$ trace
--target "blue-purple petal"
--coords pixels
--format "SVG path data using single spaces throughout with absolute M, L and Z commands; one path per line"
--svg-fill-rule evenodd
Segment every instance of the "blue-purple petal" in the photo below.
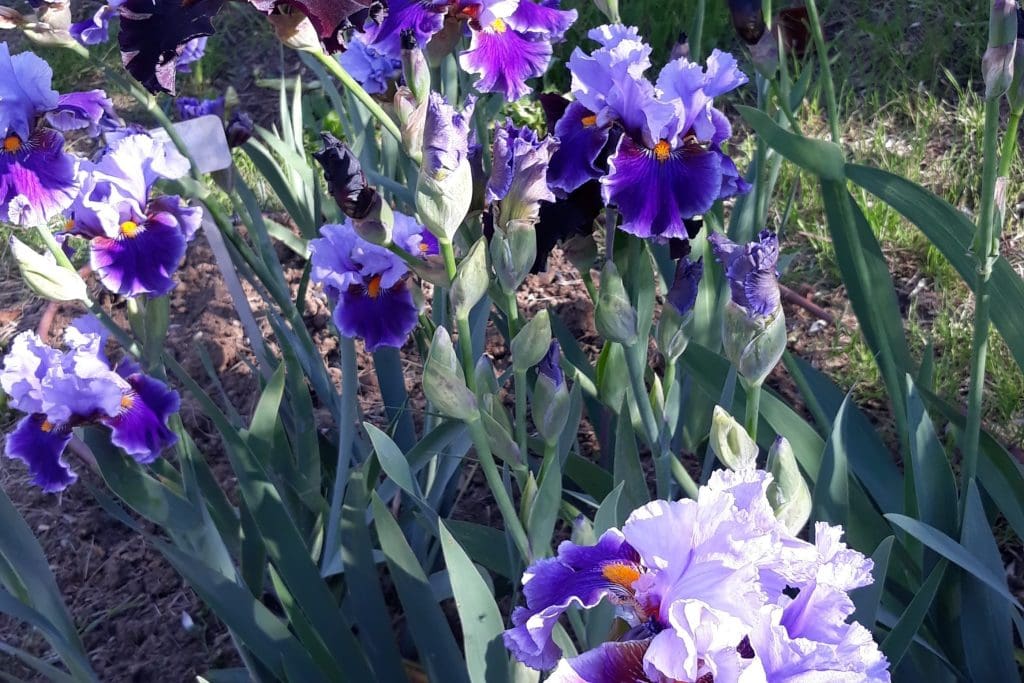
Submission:
M 703 269 L 702 259 L 692 261 L 685 256 L 678 261 L 673 283 L 666 296 L 666 301 L 675 308 L 680 315 L 684 315 L 693 310 L 699 290 L 699 284 L 702 277 Z
M 558 42 L 564 39 L 565 34 L 577 18 L 577 10 L 561 10 L 559 0 L 545 0 L 539 3 L 532 0 L 520 0 L 516 9 L 505 21 L 508 26 L 514 30 L 521 32 L 538 32 L 546 34 L 552 41 Z
M 650 639 L 605 643 L 572 659 L 562 661 L 548 679 L 548 683 L 643 683 L 649 680 L 643 666 L 644 656 L 650 644 Z
M 11 56 L 7 42 L 0 42 L 0 139 L 9 135 L 15 135 L 23 141 L 31 138 L 35 117 L 54 108 L 57 103 L 58 93 L 51 88 L 52 70 L 46 61 L 31 52 L 24 52 Z
M 597 167 L 596 163 L 609 138 L 609 128 L 597 125 L 597 116 L 578 102 L 572 102 L 555 125 L 554 133 L 560 143 L 558 148 L 553 155 L 548 168 L 548 185 L 566 194 L 575 190 L 588 181 L 600 177 L 603 171 Z
M 24 417 L 6 439 L 6 456 L 24 462 L 28 467 L 34 483 L 48 493 L 62 491 L 76 480 L 77 476 L 62 458 L 63 452 L 71 438 L 70 430 L 57 428 L 47 422 L 45 416 L 38 413 Z
M 499 31 L 489 27 L 480 30 L 474 30 L 470 48 L 459 57 L 459 63 L 465 71 L 480 76 L 474 85 L 480 92 L 500 92 L 507 101 L 516 101 L 533 91 L 525 81 L 543 74 L 547 69 L 552 53 L 551 42 L 542 34 L 524 34 L 508 28 Z
M 93 137 L 104 131 L 113 130 L 124 124 L 118 116 L 111 101 L 103 90 L 90 90 L 59 95 L 57 106 L 46 114 L 46 119 L 50 126 L 60 131 L 83 130 L 89 135 Z
M 111 441 L 141 464 L 148 464 L 157 458 L 164 449 L 176 443 L 177 437 L 167 426 L 168 418 L 178 411 L 180 403 L 178 394 L 159 381 L 140 373 L 133 364 L 125 364 L 117 370 L 128 382 L 130 389 L 122 400 L 122 411 L 115 416 L 101 421 L 111 429 Z
M 638 145 L 624 135 L 610 161 L 610 172 L 602 180 L 605 201 L 618 207 L 623 219 L 619 229 L 638 236 L 689 239 L 684 220 L 707 211 L 719 197 L 722 180 L 721 164 L 717 155 L 696 146 L 672 150 L 664 160 L 659 159 L 654 151 Z
M 390 289 L 384 289 L 372 280 L 366 286 L 355 285 L 342 292 L 335 307 L 333 318 L 343 336 L 363 338 L 367 350 L 371 352 L 382 346 L 401 348 L 418 322 L 419 311 L 409 290 L 402 281 Z
M 37 129 L 28 140 L 20 144 L 20 149 L 13 152 L 0 151 L 0 220 L 8 220 L 17 225 L 28 226 L 41 225 L 58 216 L 72 204 L 79 190 L 79 182 L 76 176 L 78 163 L 74 156 L 64 151 L 64 140 L 60 133 L 46 129 Z
M 135 296 L 142 294 L 161 296 L 171 291 L 175 283 L 173 277 L 186 251 L 186 240 L 182 226 L 176 217 L 165 212 L 155 215 L 140 225 L 134 236 L 121 235 L 114 238 L 100 236 L 92 239 L 90 246 L 90 262 L 103 284 L 112 291 L 125 296 Z
M 443 28 L 447 3 L 434 0 L 392 0 L 388 5 L 388 13 L 378 27 L 366 26 L 366 32 L 369 37 L 367 42 L 378 51 L 396 58 L 400 57 L 401 47 L 401 34 L 403 30 L 412 30 L 419 47 L 423 48 L 434 34 Z

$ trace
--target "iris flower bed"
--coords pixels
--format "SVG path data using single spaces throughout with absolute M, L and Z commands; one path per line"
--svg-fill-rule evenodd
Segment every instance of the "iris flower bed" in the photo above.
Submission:
M 44 47 L 65 49 L 106 74 L 107 91 L 57 92 L 46 60 L 0 42 L 0 209 L 24 283 L 35 293 L 77 313 L 56 335 L 22 331 L 2 358 L 0 386 L 19 421 L 5 437 L 5 453 L 47 494 L 85 485 L 115 523 L 137 530 L 176 570 L 227 629 L 241 665 L 204 674 L 209 681 L 365 681 L 795 683 L 1018 680 L 1024 613 L 1006 581 L 999 543 L 1019 543 L 1024 529 L 1024 471 L 981 422 L 989 331 L 993 325 L 1024 368 L 1024 281 L 998 253 L 1024 97 L 1024 58 L 1015 3 L 998 0 L 990 6 L 990 46 L 978 59 L 985 86 L 984 170 L 975 220 L 908 180 L 855 162 L 842 145 L 829 53 L 814 0 L 773 18 L 770 3 L 728 2 L 744 51 L 733 55 L 703 43 L 704 0 L 695 0 L 693 31 L 660 63 L 638 28 L 622 25 L 616 0 L 596 0 L 605 18 L 563 64 L 552 58 L 579 14 L 555 0 L 112 0 L 84 18 L 64 0 L 34 0 L 25 12 L 0 6 L 0 25 Z M 848 299 L 886 387 L 893 434 L 884 435 L 828 377 L 789 352 L 780 278 L 787 247 L 786 226 L 769 224 L 780 164 L 795 164 L 818 189 Z M 902 214 L 962 276 L 976 297 L 968 395 L 936 394 L 926 359 L 911 354 L 891 274 L 861 203 L 867 193 Z M 244 416 L 182 367 L 165 346 L 177 273 L 197 238 L 208 243 L 233 300 L 261 389 L 254 410 Z M 279 121 L 263 128 L 229 98 L 175 97 L 178 74 L 198 69 L 220 13 L 244 7 L 265 15 L 281 43 L 299 53 L 308 87 L 281 82 Z M 52 649 L 46 658 L 6 645 L 4 651 L 47 680 L 99 680 L 37 542 L 7 497 L 0 492 L 0 611 L 36 628 Z M 593 355 L 554 309 L 527 315 L 517 296 L 530 274 L 545 270 L 555 249 L 578 270 L 601 342 Z M 233 477 L 217 477 L 178 411 L 192 401 L 215 426 Z M 338 353 L 325 359 L 303 315 L 308 292 L 328 304 Z M 359 352 L 376 374 L 384 421 L 360 414 Z M 466 521 L 459 499 L 468 485 L 485 487 L 493 524 Z M 829 139 L 805 136 L 796 112 L 821 100 Z M 783 364 L 800 400 L 782 399 L 769 379 Z M 752 159 L 737 158 L 734 127 L 741 124 L 757 142 Z M 124 69 L 104 65 L 97 55 L 115 31 Z M 126 120 L 111 98 L 132 97 L 146 120 Z M 540 78 L 558 71 L 568 90 L 540 92 Z M 498 363 L 488 352 L 497 338 L 511 352 Z M 272 220 L 267 205 L 283 206 L 288 225 Z M 300 281 L 285 278 L 285 259 L 302 270 Z

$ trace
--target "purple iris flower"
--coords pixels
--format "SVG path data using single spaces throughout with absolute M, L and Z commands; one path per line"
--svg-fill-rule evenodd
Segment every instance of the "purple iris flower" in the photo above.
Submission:
M 592 178 L 601 178 L 604 202 L 619 207 L 624 231 L 644 237 L 689 239 L 686 221 L 707 211 L 716 201 L 746 191 L 748 187 L 721 146 L 731 135 L 731 127 L 725 115 L 713 106 L 713 99 L 747 82 L 732 56 L 715 49 L 703 67 L 681 57 L 664 66 L 654 84 L 644 74 L 650 67 L 650 47 L 641 40 L 635 28 L 611 25 L 592 30 L 588 35 L 602 46 L 588 55 L 577 47 L 569 62 L 575 101 L 556 124 L 555 133 L 562 142 L 561 152 L 553 158 L 549 184 L 567 194 Z M 613 129 L 622 132 L 604 174 L 598 162 Z
M 743 245 L 734 243 L 722 234 L 712 233 L 709 238 L 716 258 L 722 265 L 730 285 L 732 301 L 746 310 L 750 317 L 773 315 L 780 307 L 780 295 L 776 269 L 779 256 L 778 234 L 768 230 L 761 230 L 756 241 Z
M 80 130 L 94 138 L 102 133 L 115 130 L 124 125 L 123 121 L 117 114 L 112 104 L 103 90 L 92 90 L 63 94 L 58 96 L 57 108 L 46 113 L 46 120 L 52 128 L 64 132 Z
M 546 180 L 549 162 L 552 154 L 558 149 L 559 141 L 549 136 L 542 139 L 529 127 L 518 127 L 506 120 L 505 126 L 496 127 L 494 135 L 492 168 L 486 191 L 486 202 L 501 202 L 500 221 L 503 225 L 510 220 L 538 220 L 541 201 L 554 202 L 556 198 L 549 188 Z
M 555 558 L 541 560 L 528 569 L 523 578 L 526 606 L 516 609 L 504 637 L 507 648 L 521 661 L 534 668 L 556 668 L 549 680 L 559 683 L 607 683 L 629 681 L 753 682 L 784 683 L 801 680 L 888 682 L 887 662 L 864 627 L 847 621 L 854 609 L 847 592 L 871 583 L 872 561 L 841 543 L 842 529 L 819 524 L 814 545 L 795 537 L 775 517 L 766 492 L 772 480 L 767 472 L 752 470 L 715 472 L 696 500 L 654 501 L 633 512 L 621 530 L 608 530 L 593 547 L 562 542 Z M 587 609 L 604 599 L 610 600 L 629 628 L 622 638 L 565 661 L 551 635 L 560 616 L 572 603 Z
M 178 57 L 176 69 L 179 73 L 191 73 L 191 64 L 197 62 L 204 56 L 207 45 L 208 36 L 199 36 L 187 42 Z
M 109 41 L 109 24 L 111 19 L 116 16 L 119 8 L 126 0 L 108 0 L 108 2 L 97 9 L 93 16 L 88 19 L 72 24 L 70 30 L 71 36 L 82 45 L 89 46 L 100 44 Z
M 334 307 L 333 320 L 343 336 L 363 338 L 368 351 L 372 351 L 382 346 L 401 347 L 418 322 L 419 310 L 408 284 L 409 268 L 402 259 L 387 249 L 364 240 L 357 235 L 350 218 L 345 223 L 324 225 L 320 231 L 321 237 L 310 242 L 312 280 L 322 285 Z M 393 242 L 411 254 L 423 257 L 438 253 L 437 239 L 411 218 L 396 212 L 394 216 Z
M 223 116 L 225 109 L 225 98 L 223 96 L 213 99 L 200 99 L 189 97 L 180 97 L 176 98 L 175 103 L 179 120 L 183 121 L 209 115 Z
M 11 56 L 7 43 L 0 43 L 0 218 L 22 226 L 44 224 L 70 205 L 78 191 L 77 158 L 65 152 L 63 136 L 55 130 L 39 126 L 42 116 L 62 111 L 59 94 L 51 88 L 52 70 L 44 60 L 29 51 Z
M 699 285 L 703 272 L 703 260 L 691 261 L 688 256 L 683 256 L 678 262 L 673 282 L 666 296 L 666 302 L 673 306 L 680 316 L 684 316 L 694 308 L 699 290 Z
M 61 491 L 76 480 L 77 476 L 63 458 L 63 452 L 71 438 L 74 427 L 97 423 L 109 428 L 112 442 L 142 464 L 152 462 L 162 450 L 176 442 L 176 436 L 167 426 L 168 417 L 179 409 L 179 396 L 162 383 L 141 373 L 133 363 L 124 361 L 112 369 L 104 353 L 105 335 L 97 330 L 97 322 L 90 318 L 79 318 L 65 333 L 66 351 L 50 347 L 32 332 L 25 332 L 16 337 L 0 371 L 0 385 L 8 393 L 10 406 L 27 414 L 7 437 L 6 456 L 25 462 L 34 482 L 46 492 Z
M 380 45 L 371 45 L 359 34 L 355 34 L 348 44 L 346 51 L 336 57 L 341 64 L 350 75 L 361 84 L 366 91 L 371 94 L 378 94 L 386 92 L 394 81 L 401 73 L 401 61 L 391 53 L 382 50 Z
M 380 23 L 364 25 L 368 43 L 377 51 L 398 60 L 401 50 L 401 35 L 403 31 L 411 30 L 418 46 L 423 49 L 431 38 L 443 28 L 450 0 L 393 0 L 388 3 L 388 11 Z
M 201 223 L 201 208 L 187 206 L 181 198 L 173 195 L 153 197 L 152 189 L 157 180 L 179 178 L 188 173 L 189 162 L 176 151 L 146 135 L 131 135 L 115 142 L 97 162 L 83 164 L 81 193 L 70 209 L 68 228 L 73 234 L 90 240 L 90 263 L 107 289 L 125 296 L 149 295 L 158 296 L 166 294 L 174 287 L 173 275 L 183 258 L 186 248 Z

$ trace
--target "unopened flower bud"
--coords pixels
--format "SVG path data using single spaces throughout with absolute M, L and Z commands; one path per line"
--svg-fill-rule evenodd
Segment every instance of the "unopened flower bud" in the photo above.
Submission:
M 250 115 L 243 111 L 235 110 L 226 126 L 226 135 L 229 147 L 234 148 L 239 147 L 246 143 L 252 136 L 254 132 L 254 124 Z
M 27 21 L 26 17 L 16 10 L 5 6 L 0 6 L 0 30 L 21 28 Z
M 596 326 L 601 335 L 607 340 L 631 347 L 637 341 L 638 329 L 637 314 L 629 299 L 622 280 L 613 261 L 607 260 L 601 274 L 600 287 L 595 315 Z
M 617 24 L 622 23 L 619 11 L 619 0 L 594 0 L 595 5 L 605 16 L 609 22 Z
M 451 241 L 467 214 L 472 196 L 472 175 L 468 154 L 470 121 L 474 100 L 469 99 L 462 112 L 458 112 L 438 93 L 430 92 L 424 129 L 422 163 L 417 186 L 416 207 L 421 221 L 439 239 Z
M 758 452 L 757 444 L 753 441 L 745 429 L 725 410 L 720 406 L 715 405 L 713 414 L 709 440 L 719 460 L 731 470 L 736 471 L 755 469 Z
M 427 102 L 418 103 L 411 90 L 405 86 L 400 86 L 396 91 L 393 101 L 394 108 L 399 121 L 403 145 L 409 157 L 418 163 L 422 161 L 423 136 L 427 109 Z
M 89 301 L 86 284 L 77 271 L 63 267 L 57 263 L 54 257 L 48 253 L 42 254 L 37 252 L 12 235 L 9 242 L 12 255 L 20 270 L 23 280 L 30 290 L 41 297 L 53 301 L 70 301 L 74 300 Z
M 680 32 L 675 43 L 674 43 L 670 52 L 670 59 L 673 60 L 681 58 L 690 58 L 690 48 L 687 34 L 684 32 Z
M 68 0 L 41 0 L 41 2 L 31 4 L 38 6 L 36 13 L 37 20 L 41 23 L 46 25 L 50 31 L 68 33 L 72 22 L 70 3 Z
M 726 305 L 723 316 L 723 345 L 725 354 L 743 378 L 752 384 L 761 384 L 779 362 L 785 350 L 787 341 L 785 317 L 781 307 L 771 316 L 759 316 L 751 318 L 746 311 L 731 300 Z
M 427 398 L 440 413 L 451 418 L 466 421 L 477 417 L 477 401 L 472 391 L 466 386 L 463 371 L 457 358 L 451 337 L 443 326 L 436 329 L 425 365 L 422 383 L 424 392 Z
M 431 86 L 431 81 L 429 69 L 425 56 L 417 43 L 414 30 L 406 29 L 401 32 L 401 59 L 403 75 L 406 85 L 414 96 L 417 103 L 422 103 L 427 100 Z
M 1017 7 L 1017 35 L 1014 56 L 1013 79 L 1007 94 L 1012 112 L 1019 112 L 1024 111 L 1024 9 Z
M 523 282 L 536 261 L 537 249 L 537 236 L 533 223 L 526 221 L 514 221 L 507 226 L 507 230 L 495 229 L 490 241 L 490 253 L 495 273 L 503 290 L 507 292 L 514 292 Z
M 323 49 L 319 35 L 317 31 L 309 19 L 301 11 L 279 8 L 268 16 L 276 35 L 282 44 L 292 49 L 314 53 L 321 53 Z
M 470 248 L 469 252 L 459 265 L 450 292 L 451 305 L 457 317 L 467 317 L 470 311 L 485 295 L 491 278 L 487 260 L 486 238 L 482 237 Z
M 658 325 L 656 338 L 659 349 L 669 362 L 673 362 L 679 358 L 685 350 L 690 338 L 685 328 L 692 318 L 703 270 L 702 259 L 695 262 L 684 256 L 678 262 L 673 283 L 667 295 Z
M 492 168 L 485 199 L 498 207 L 495 224 L 503 230 L 510 221 L 521 220 L 536 223 L 539 218 L 541 201 L 554 202 L 556 198 L 547 185 L 547 171 L 551 156 L 558 148 L 558 139 L 550 137 L 539 139 L 534 131 L 527 127 L 517 127 L 508 122 L 503 126 L 496 127 L 494 135 Z
M 514 337 L 511 342 L 512 361 L 515 369 L 524 372 L 529 368 L 541 363 L 550 352 L 552 337 L 550 318 L 546 310 L 542 310 L 523 327 Z
M 996 97 L 1007 91 L 1014 79 L 1014 58 L 1016 50 L 1017 30 L 1017 9 L 1015 0 L 993 0 L 990 13 L 988 46 L 984 54 L 982 63 L 986 98 Z
M 791 446 L 785 438 L 778 436 L 769 451 L 766 469 L 772 474 L 773 480 L 765 493 L 775 513 L 776 518 L 794 535 L 798 534 L 806 524 L 812 511 L 812 498 L 808 485 L 801 473 Z
M 756 44 L 766 32 L 766 26 L 763 13 L 761 0 L 728 0 L 728 4 L 734 29 L 744 42 L 750 45 Z
M 570 399 L 563 372 L 560 363 L 560 347 L 557 340 L 552 340 L 547 353 L 541 360 L 537 367 L 538 371 L 537 380 L 534 386 L 532 409 L 533 420 L 539 434 L 549 445 L 557 442 L 566 426 L 570 405 Z

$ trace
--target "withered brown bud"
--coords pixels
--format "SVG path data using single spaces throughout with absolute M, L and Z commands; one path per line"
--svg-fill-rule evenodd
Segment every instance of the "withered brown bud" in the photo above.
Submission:
M 325 147 L 313 155 L 323 168 L 329 191 L 345 215 L 355 219 L 365 218 L 373 207 L 376 194 L 376 190 L 367 184 L 366 178 L 357 157 L 350 148 L 327 131 L 320 133 Z

